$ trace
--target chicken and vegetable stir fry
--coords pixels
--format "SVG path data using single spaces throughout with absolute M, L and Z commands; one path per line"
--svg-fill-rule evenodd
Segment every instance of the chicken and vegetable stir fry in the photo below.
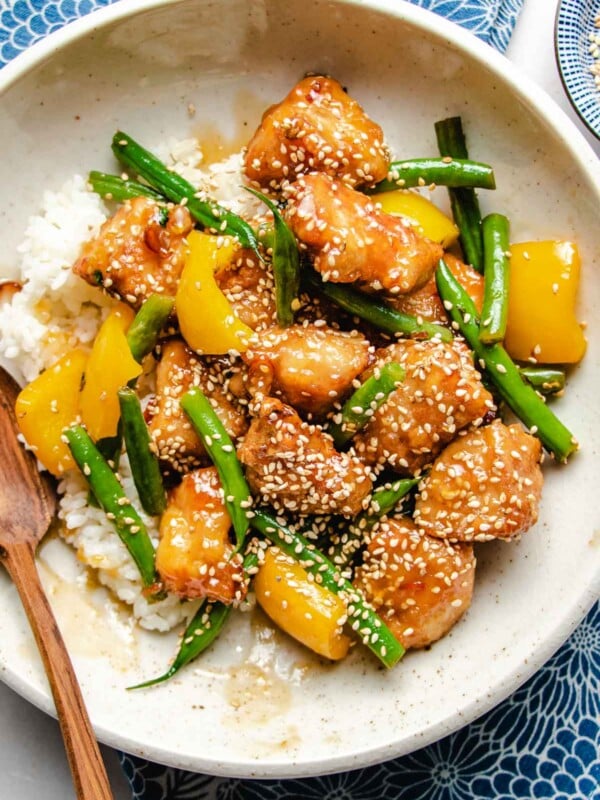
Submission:
M 243 154 L 245 188 L 263 202 L 259 214 L 247 220 L 212 201 L 121 131 L 114 136 L 113 152 L 129 174 L 124 178 L 91 172 L 90 187 L 117 206 L 98 234 L 86 243 L 72 269 L 115 303 L 90 348 L 70 353 L 23 390 L 16 407 L 23 433 L 45 467 L 59 476 L 78 465 L 139 568 L 144 594 L 155 601 L 171 593 L 195 610 L 170 670 L 143 685 L 164 681 L 209 646 L 250 590 L 274 623 L 321 656 L 339 661 L 358 638 L 389 668 L 410 648 L 423 648 L 444 636 L 468 609 L 473 596 L 477 543 L 520 536 L 536 523 L 542 488 L 542 452 L 563 463 L 578 448 L 544 397 L 564 386 L 563 367 L 584 355 L 580 327 L 563 330 L 556 360 L 541 307 L 535 323 L 519 316 L 520 295 L 532 280 L 544 283 L 537 262 L 547 256 L 576 260 L 575 244 L 510 243 L 508 220 L 501 214 L 481 215 L 477 191 L 495 188 L 492 167 L 469 159 L 459 118 L 436 123 L 440 156 L 394 161 L 381 129 L 335 79 L 320 75 L 303 78 L 282 101 L 268 108 Z M 127 498 L 116 474 L 121 453 L 127 454 L 139 496 Z M 436 184 L 449 187 L 452 219 L 419 190 Z M 153 544 L 135 507 L 159 519 L 159 541 Z M 561 301 L 573 320 L 573 299 L 549 293 L 548 319 Z

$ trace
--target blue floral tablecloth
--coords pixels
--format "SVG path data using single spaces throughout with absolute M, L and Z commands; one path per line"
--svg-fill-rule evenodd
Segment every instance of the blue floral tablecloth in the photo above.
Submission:
M 543 797 L 552 800 L 600 800 L 600 607 L 598 603 L 559 652 L 529 681 L 504 702 L 472 724 L 430 746 L 382 765 L 346 773 L 302 780 L 250 781 L 216 778 L 168 768 L 123 754 L 122 765 L 131 785 L 133 800 L 489 800 L 532 800 Z M 0 68 L 44 35 L 114 0 L 0 0 Z M 501 51 L 505 50 L 524 0 L 411 0 L 461 25 Z

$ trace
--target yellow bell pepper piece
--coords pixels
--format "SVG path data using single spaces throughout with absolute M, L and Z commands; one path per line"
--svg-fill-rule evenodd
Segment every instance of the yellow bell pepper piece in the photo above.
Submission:
M 392 215 L 405 217 L 416 229 L 419 234 L 442 245 L 446 249 L 458 240 L 459 230 L 453 221 L 447 216 L 432 202 L 418 193 L 406 190 L 395 190 L 375 195 L 374 200 L 380 203 L 383 211 Z
M 349 650 L 350 638 L 342 632 L 342 625 L 347 613 L 343 600 L 319 584 L 309 579 L 307 572 L 298 564 L 275 548 L 269 548 L 265 554 L 265 559 L 254 579 L 254 589 L 257 601 L 270 618 L 287 633 L 320 655 L 332 660 L 343 659 Z
M 52 474 L 58 477 L 75 465 L 67 444 L 62 441 L 63 430 L 77 420 L 79 409 L 79 402 L 82 380 L 88 357 L 84 350 L 75 350 L 65 356 L 38 376 L 19 393 L 16 403 L 15 410 L 18 425 L 28 444 L 33 448 L 38 459 Z
M 189 251 L 181 276 L 175 299 L 175 307 L 182 335 L 191 348 L 200 354 L 225 354 L 232 350 L 242 352 L 246 350 L 253 331 L 239 319 L 228 300 L 218 286 L 214 277 L 216 271 L 230 262 L 237 246 L 230 238 L 223 243 L 223 238 L 193 230 L 187 237 Z M 219 239 L 222 246 L 216 246 Z
M 116 436 L 120 410 L 117 393 L 119 389 L 141 374 L 142 368 L 132 355 L 126 337 L 126 331 L 134 317 L 133 311 L 125 306 L 120 306 L 109 314 L 97 333 L 85 372 L 85 379 L 80 401 L 81 418 L 92 438 L 96 441 L 102 438 Z
M 524 361 L 534 357 L 539 363 L 577 363 L 583 356 L 586 349 L 586 342 L 582 329 L 575 316 L 575 304 L 580 272 L 580 257 L 576 244 L 568 241 L 539 241 L 512 244 L 511 252 L 509 298 L 505 348 L 514 359 Z

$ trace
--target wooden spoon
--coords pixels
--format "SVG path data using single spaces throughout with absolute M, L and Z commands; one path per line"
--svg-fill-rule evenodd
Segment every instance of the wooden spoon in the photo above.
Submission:
M 0 368 L 0 557 L 18 590 L 41 655 L 52 691 L 78 800 L 112 800 L 113 796 L 99 749 L 68 653 L 40 581 L 35 562 L 35 550 L 47 531 L 56 511 L 56 495 L 53 482 L 47 474 L 38 472 L 36 460 L 17 440 L 18 431 L 14 409 L 19 387 L 6 371 Z

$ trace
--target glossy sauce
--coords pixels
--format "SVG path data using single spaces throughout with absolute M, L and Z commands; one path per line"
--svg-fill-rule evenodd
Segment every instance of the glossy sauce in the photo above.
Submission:
M 246 146 L 260 120 L 265 107 L 264 101 L 250 91 L 240 91 L 236 96 L 232 112 L 232 134 L 228 136 L 223 133 L 222 129 L 213 122 L 207 121 L 193 125 L 192 129 L 193 135 L 198 141 L 204 157 L 204 165 L 212 164 L 226 158 L 239 151 Z M 196 109 L 197 116 L 203 116 L 201 109 Z
M 106 658 L 114 670 L 124 672 L 134 668 L 139 662 L 139 648 L 135 623 L 127 606 L 119 601 L 105 588 L 100 585 L 92 572 L 74 560 L 68 561 L 71 554 L 54 532 L 43 543 L 38 552 L 37 563 L 40 576 L 70 654 L 76 657 L 97 658 Z

